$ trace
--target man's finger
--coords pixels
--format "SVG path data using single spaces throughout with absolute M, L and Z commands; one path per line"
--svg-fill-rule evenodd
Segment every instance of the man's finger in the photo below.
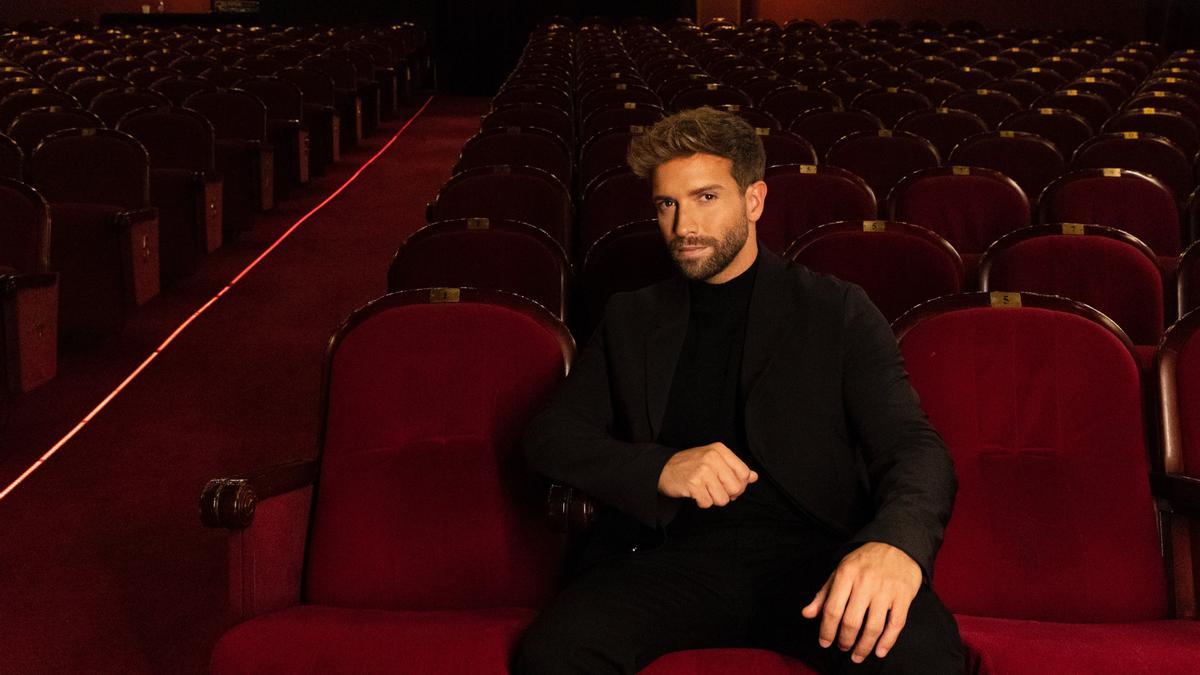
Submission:
M 886 627 L 877 644 L 876 651 L 876 657 L 883 658 L 891 650 L 906 623 L 907 615 L 910 604 L 910 600 L 903 598 L 897 598 L 893 603 L 889 616 Z
M 866 615 L 875 594 L 874 589 L 865 586 L 860 580 L 854 587 L 841 618 L 841 626 L 838 632 L 838 645 L 844 651 L 850 650 L 854 645 L 860 630 L 866 619 Z
M 871 605 L 867 615 L 867 619 L 851 656 L 851 660 L 857 663 L 863 662 L 874 648 L 885 627 L 890 600 L 877 598 Z
M 718 444 L 721 450 L 719 454 L 726 464 L 742 484 L 748 481 L 751 473 L 750 469 L 740 457 L 733 451 L 723 444 Z
M 808 605 L 803 608 L 801 612 L 804 617 L 810 619 L 816 618 L 820 613 L 827 596 L 832 583 L 833 575 L 831 575 L 817 592 L 813 599 Z
M 849 575 L 840 573 L 835 571 L 832 586 L 822 609 L 822 619 L 819 631 L 819 642 L 822 647 L 829 647 L 837 636 L 839 627 L 843 620 L 843 616 L 853 588 L 853 583 Z

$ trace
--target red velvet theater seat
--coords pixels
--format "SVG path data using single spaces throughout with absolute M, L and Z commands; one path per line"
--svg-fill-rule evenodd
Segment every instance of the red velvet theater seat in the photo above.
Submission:
M 573 185 L 573 164 L 571 152 L 564 139 L 547 130 L 537 128 L 513 126 L 501 129 L 481 130 L 465 142 L 458 160 L 451 173 L 458 173 L 469 169 L 497 165 L 524 165 L 544 170 L 557 178 L 566 186 Z
M 616 292 L 635 290 L 661 281 L 672 275 L 676 269 L 665 244 L 657 220 L 651 219 L 632 222 L 616 227 L 599 238 L 589 249 L 584 260 L 580 276 L 581 292 L 574 294 L 578 301 L 574 324 L 575 335 L 588 336 L 599 321 L 609 297 Z
M 1143 132 L 1127 131 L 1118 133 L 1106 133 L 1093 137 L 1079 147 L 1074 154 L 1071 162 L 1072 168 L 1079 169 L 1117 167 L 1146 174 L 1157 179 L 1170 188 L 1179 205 L 1186 200 L 1194 184 L 1192 169 L 1193 156 L 1187 155 L 1174 143 L 1165 137 Z
M 1164 278 L 1154 254 L 1143 242 L 1125 232 L 1101 226 L 1059 223 L 1031 226 L 1009 233 L 990 246 L 980 265 L 980 291 L 1033 292 L 1066 297 L 1086 304 L 1102 312 L 1120 326 L 1136 345 L 1148 349 L 1151 354 L 1162 336 L 1164 325 Z
M 57 367 L 58 275 L 50 270 L 51 227 L 49 206 L 41 195 L 30 186 L 8 178 L 0 178 L 0 258 L 0 399 L 7 392 L 27 392 L 55 376 Z
M 1094 309 L 1065 299 L 1031 294 L 979 293 L 938 299 L 897 320 L 895 327 L 911 380 L 931 421 L 949 446 L 959 482 L 954 514 L 946 530 L 933 578 L 939 596 L 958 617 L 960 632 L 981 673 L 1081 673 L 1090 672 L 1191 673 L 1200 659 L 1200 622 L 1171 619 L 1163 554 L 1159 547 L 1156 496 L 1166 509 L 1197 508 L 1200 489 L 1185 495 L 1151 489 L 1141 381 L 1128 337 Z
M 574 343 L 565 327 L 541 307 L 510 294 L 469 289 L 436 289 L 389 294 L 356 311 L 336 333 L 327 352 L 317 458 L 238 478 L 211 481 L 202 495 L 202 516 L 208 525 L 230 527 L 231 601 L 236 625 L 219 640 L 212 657 L 213 673 L 274 672 L 503 672 L 519 633 L 557 590 L 566 542 L 546 526 L 544 485 L 524 468 L 516 445 L 527 422 L 559 383 L 574 354 Z
M 1200 313 L 1192 312 L 1181 319 L 1169 329 L 1159 348 L 1158 361 L 1158 378 L 1159 410 L 1161 415 L 1163 483 L 1200 485 L 1200 373 L 1200 340 L 1196 339 L 1200 328 Z M 1169 544 L 1176 557 L 1176 567 L 1193 570 L 1192 585 L 1176 584 L 1174 598 L 1177 611 L 1182 615 L 1195 617 L 1200 603 L 1200 523 L 1177 519 L 1163 524 Z
M 649 182 L 635 175 L 628 168 L 615 167 L 597 177 L 588 187 L 583 196 L 578 228 L 579 259 L 598 238 L 615 228 L 635 220 L 654 219 L 658 216 L 651 197 Z
M 949 242 L 926 228 L 902 222 L 868 220 L 832 223 L 821 226 L 796 239 L 789 247 L 784 256 L 816 271 L 833 275 L 861 286 L 889 322 L 922 302 L 944 295 L 957 293 L 961 290 L 964 272 L 962 259 Z
M 1025 193 L 1031 202 L 1035 202 L 1047 184 L 1062 174 L 1066 168 L 1066 160 L 1053 143 L 1035 134 L 1016 131 L 991 131 L 967 138 L 954 148 L 947 160 L 947 164 L 987 168 L 1001 173 L 1015 181 Z
M 1044 108 L 1021 110 L 1004 119 L 997 128 L 1002 131 L 1015 131 L 1036 134 L 1048 140 L 1054 144 L 1064 158 L 1069 158 L 1079 146 L 1093 135 L 1093 131 L 1086 119 L 1076 113 L 1064 109 Z
M 825 156 L 826 163 L 848 170 L 863 178 L 877 196 L 886 196 L 894 186 L 911 173 L 940 165 L 940 157 L 936 149 L 928 140 L 911 133 L 899 131 L 880 130 L 871 132 L 859 132 L 845 136 L 837 141 L 828 151 Z
M 942 157 L 947 157 L 955 146 L 969 136 L 987 131 L 987 125 L 979 116 L 969 111 L 945 107 L 940 107 L 932 109 L 915 111 L 904 116 L 896 124 L 895 129 L 916 134 L 932 142 Z
M 1118 168 L 1076 170 L 1062 176 L 1047 187 L 1038 204 L 1037 217 L 1039 222 L 1064 222 L 1099 224 L 1126 231 L 1142 240 L 1158 255 L 1164 267 L 1171 269 L 1181 249 L 1182 236 L 1179 210 L 1172 191 L 1158 180 L 1145 174 Z
M 1013 180 L 994 170 L 972 166 L 936 167 L 913 173 L 903 179 L 890 194 L 887 209 L 890 219 L 922 225 L 947 239 L 963 257 L 966 264 L 966 288 L 974 288 L 979 258 L 989 244 L 1005 234 L 1028 224 L 1030 219 L 1030 207 L 1025 194 Z
M 838 106 L 831 109 L 818 108 L 806 111 L 797 116 L 788 129 L 800 135 L 812 144 L 819 157 L 825 157 L 829 149 L 841 138 L 851 133 L 876 131 L 884 129 L 883 122 L 873 114 L 865 110 L 845 109 Z
M 768 198 L 760 219 L 756 224 L 759 241 L 773 252 L 782 253 L 793 240 L 817 226 L 832 222 L 873 219 L 877 213 L 876 195 L 863 179 L 847 170 L 827 165 L 800 164 L 769 167 L 764 175 L 768 190 Z
M 157 295 L 160 283 L 158 234 L 158 212 L 149 203 L 149 165 L 146 150 L 138 141 L 123 132 L 105 129 L 68 129 L 49 134 L 34 152 L 31 163 L 31 182 L 51 205 L 51 218 L 54 225 L 51 240 L 51 265 L 60 275 L 60 334 L 90 342 L 120 331 L 126 313 Z
M 427 221 L 480 217 L 513 220 L 530 224 L 547 232 L 566 248 L 571 241 L 571 199 L 567 189 L 558 179 L 543 170 L 522 166 L 498 165 L 465 170 L 451 177 L 441 188 L 427 210 Z
M 508 291 L 536 302 L 564 321 L 567 313 L 570 265 L 563 247 L 545 232 L 525 223 L 484 218 L 466 218 L 431 223 L 409 236 L 396 252 L 388 271 L 388 291 L 393 292 L 401 290 L 436 287 L 469 287 Z

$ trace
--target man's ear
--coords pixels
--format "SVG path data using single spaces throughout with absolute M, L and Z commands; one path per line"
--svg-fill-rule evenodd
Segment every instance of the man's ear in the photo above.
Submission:
M 764 181 L 760 180 L 747 187 L 744 197 L 746 209 L 746 216 L 749 221 L 755 222 L 760 219 L 765 203 L 767 192 L 767 185 Z

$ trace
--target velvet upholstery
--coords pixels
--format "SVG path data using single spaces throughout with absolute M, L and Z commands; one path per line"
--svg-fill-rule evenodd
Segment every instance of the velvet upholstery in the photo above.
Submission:
M 629 108 L 622 104 L 615 106 L 604 106 L 596 109 L 587 114 L 583 119 L 579 137 L 581 141 L 586 141 L 610 129 L 627 129 L 631 126 L 651 126 L 665 115 L 660 105 L 633 104 L 637 107 Z
M 577 238 L 583 252 L 600 237 L 617 227 L 636 220 L 656 219 L 657 213 L 652 200 L 648 181 L 633 174 L 628 168 L 618 167 L 598 176 L 584 194 Z
M 828 150 L 841 138 L 852 133 L 879 130 L 884 128 L 882 121 L 871 112 L 852 109 L 808 110 L 797 116 L 788 129 L 798 134 L 810 142 L 820 157 L 824 158 Z
M 1077 149 L 1072 159 L 1072 168 L 1080 169 L 1117 167 L 1146 174 L 1158 179 L 1170 189 L 1178 203 L 1184 203 L 1194 184 L 1191 160 L 1182 150 L 1168 139 L 1148 133 L 1128 132 L 1129 136 L 1121 133 L 1107 133 L 1092 138 Z
M 1159 256 L 1177 256 L 1181 249 L 1181 235 L 1178 209 L 1171 191 L 1160 183 L 1144 175 L 1128 171 L 1113 171 L 1111 176 L 1100 170 L 1079 170 L 1065 175 L 1048 186 L 1038 206 L 1038 218 L 1040 222 L 1062 222 L 1098 224 L 1126 231 L 1142 240 Z
M 1018 184 L 1031 202 L 1035 202 L 1045 186 L 1064 172 L 1067 163 L 1064 157 L 1050 141 L 1034 134 L 1011 131 L 993 131 L 967 138 L 954 149 L 947 160 L 947 164 L 988 168 L 1006 175 Z
M 1159 620 L 1167 618 L 1165 577 L 1147 476 L 1148 460 L 1139 373 L 1126 344 L 1102 325 L 1083 316 L 1036 307 L 1008 308 L 977 307 L 937 313 L 932 304 L 927 317 L 897 329 L 911 379 L 931 420 L 949 446 L 960 484 L 956 503 L 934 571 L 935 590 L 953 612 L 975 616 L 1075 623 L 1117 623 Z
M 768 189 L 766 204 L 756 227 L 760 242 L 774 252 L 781 253 L 794 239 L 817 226 L 827 223 L 848 220 L 862 220 L 874 218 L 877 212 L 876 195 L 863 180 L 849 171 L 825 165 L 793 165 L 772 167 L 767 170 L 765 178 Z
M 1038 108 L 1019 111 L 1014 113 L 1000 123 L 998 129 L 1036 134 L 1052 142 L 1064 158 L 1069 158 L 1080 145 L 1092 136 L 1094 132 L 1085 118 L 1069 110 L 1050 108 Z
M 579 185 L 585 189 L 599 176 L 612 168 L 626 166 L 626 154 L 634 133 L 627 129 L 611 129 L 587 139 L 579 152 Z
M 896 124 L 896 129 L 913 133 L 925 138 L 935 146 L 942 157 L 947 157 L 956 145 L 969 136 L 987 131 L 987 124 L 975 113 L 960 109 L 941 107 L 929 110 L 918 110 L 902 117 Z
M 566 185 L 572 185 L 572 158 L 564 140 L 545 130 L 534 128 L 509 127 L 502 129 L 482 131 L 467 141 L 455 166 L 454 173 L 467 169 L 495 165 L 525 165 L 542 169 L 555 176 Z
M 616 292 L 634 290 L 664 280 L 677 271 L 664 243 L 657 220 L 643 220 L 625 224 L 610 231 L 597 240 L 589 249 L 585 258 L 581 276 L 582 292 L 577 296 L 581 301 L 580 312 L 577 316 L 575 335 L 588 336 L 598 322 L 609 297 Z
M 850 134 L 838 140 L 825 154 L 826 163 L 848 170 L 862 177 L 878 197 L 883 198 L 904 177 L 918 170 L 939 166 L 940 158 L 936 149 L 928 140 L 906 132 L 881 131 Z
M 888 208 L 890 218 L 923 226 L 943 236 L 962 254 L 981 254 L 994 240 L 1029 223 L 1031 210 L 1026 196 L 1014 182 L 992 171 L 970 167 L 948 168 L 936 168 L 912 175 L 899 184 L 891 195 Z
M 948 244 L 934 233 L 918 226 L 901 223 L 871 221 L 870 226 L 856 221 L 824 225 L 797 239 L 788 249 L 787 257 L 816 271 L 833 275 L 861 286 L 888 321 L 894 320 L 909 309 L 926 300 L 959 292 L 962 286 L 963 262 Z
M 568 286 L 569 262 L 561 246 L 545 232 L 526 224 L 509 221 L 493 221 L 483 224 L 469 220 L 451 220 L 432 223 L 409 237 L 398 249 L 388 271 L 388 291 L 435 287 L 471 287 L 509 291 L 536 302 L 561 319 L 565 319 Z
M 1092 306 L 1112 318 L 1137 345 L 1157 345 L 1164 328 L 1164 295 L 1162 274 L 1152 253 L 1115 237 L 1099 235 L 1068 235 L 1051 226 L 1033 236 L 1001 240 L 989 250 L 984 263 L 988 268 L 988 284 L 980 290 L 1032 292 L 1064 296 Z
M 1002 120 L 1024 107 L 1013 95 L 985 88 L 965 91 L 948 96 L 942 103 L 947 107 L 966 110 L 976 114 L 985 121 L 989 130 L 996 129 Z
M 520 221 L 541 228 L 565 246 L 570 243 L 571 203 L 566 187 L 549 173 L 530 167 L 502 166 L 467 170 L 453 177 L 443 185 L 430 209 L 430 221 L 458 218 L 485 217 Z
M 328 406 L 320 476 L 305 577 L 306 603 L 365 609 L 449 610 L 509 606 L 538 607 L 555 590 L 561 545 L 545 528 L 543 493 L 524 470 L 515 445 L 528 419 L 562 377 L 564 360 L 555 336 L 526 315 L 507 308 L 471 303 L 413 305 L 379 311 L 345 334 L 332 357 L 328 378 Z

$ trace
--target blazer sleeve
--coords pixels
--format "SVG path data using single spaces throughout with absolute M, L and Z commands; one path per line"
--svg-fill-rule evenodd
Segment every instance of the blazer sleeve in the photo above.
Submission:
M 658 493 L 658 480 L 666 463 L 678 450 L 651 442 L 630 442 L 613 437 L 614 411 L 610 372 L 615 360 L 609 352 L 608 328 L 613 303 L 610 299 L 604 318 L 576 360 L 568 376 L 527 427 L 522 443 L 523 456 L 530 467 L 550 480 L 572 486 L 613 507 L 652 529 L 664 528 L 678 511 L 682 501 Z
M 863 453 L 875 508 L 875 517 L 851 538 L 853 543 L 884 542 L 902 549 L 919 564 L 926 581 L 932 581 L 933 563 L 952 509 L 958 484 L 948 450 L 920 406 L 918 396 L 910 384 L 899 347 L 889 324 L 859 286 L 851 286 L 844 297 L 843 394 L 846 413 Z

